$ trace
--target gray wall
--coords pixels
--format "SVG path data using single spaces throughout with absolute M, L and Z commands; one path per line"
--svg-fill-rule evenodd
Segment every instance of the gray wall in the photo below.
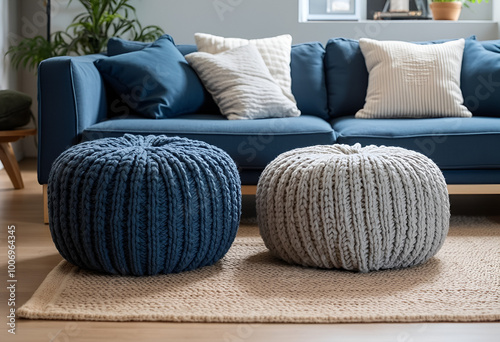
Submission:
M 14 41 L 18 36 L 18 29 L 19 5 L 16 0 L 0 0 L 0 51 L 2 58 L 0 65 L 0 89 L 6 89 L 19 90 L 18 73 L 10 65 L 9 58 L 5 58 L 5 53 L 10 45 L 9 41 Z M 22 159 L 24 156 L 24 151 L 23 142 L 17 142 L 12 145 L 18 160 Z M 4 167 L 0 162 L 0 170 Z
M 2 61 L 0 64 L 0 89 L 13 89 L 17 88 L 17 75 L 15 70 L 10 66 L 9 59 L 4 57 L 5 53 L 9 46 L 9 40 L 17 36 L 18 29 L 17 31 L 18 24 L 17 20 L 18 14 L 18 3 L 14 0 L 0 0 L 0 42 Z
M 32 37 L 38 35 L 46 36 L 46 17 L 44 4 L 44 0 L 22 0 L 20 7 L 20 24 L 19 31 L 22 36 L 27 37 Z M 35 71 L 19 70 L 19 86 L 21 91 L 30 95 L 33 100 L 32 110 L 35 115 L 36 120 L 38 120 L 37 113 L 38 104 L 37 99 L 37 85 Z M 37 156 L 37 150 L 34 141 L 31 137 L 23 140 L 24 152 L 27 157 L 33 157 Z
M 295 43 L 310 41 L 319 41 L 325 44 L 329 38 L 338 36 L 354 38 L 367 37 L 380 39 L 421 40 L 464 37 L 475 33 L 482 40 L 498 38 L 497 24 L 492 22 L 463 21 L 455 22 L 412 21 L 400 22 L 374 22 L 370 21 L 348 22 L 299 23 L 298 0 L 131 0 L 136 7 L 139 17 L 144 24 L 155 24 L 161 26 L 165 31 L 173 36 L 177 43 L 194 43 L 193 35 L 197 32 L 204 32 L 218 35 L 249 38 L 265 37 L 287 33 L 292 35 Z M 69 8 L 64 6 L 68 0 L 52 0 L 61 4 L 57 14 L 53 14 L 53 29 L 64 29 L 78 11 L 79 4 L 75 0 Z M 463 10 L 462 18 L 469 19 L 492 20 L 492 0 L 488 4 L 482 3 Z
M 492 20 L 493 18 L 492 7 L 493 9 L 493 3 L 499 0 L 491 0 L 487 3 L 484 3 L 484 0 L 480 5 L 479 3 L 473 4 L 469 4 L 469 8 L 464 8 L 460 16 L 460 20 Z
M 250 38 L 255 37 L 263 37 L 287 33 L 292 35 L 295 43 L 310 41 L 319 41 L 325 43 L 330 37 L 339 36 L 357 38 L 364 36 L 381 39 L 422 40 L 441 38 L 453 38 L 477 34 L 479 39 L 497 39 L 497 26 L 491 22 L 487 24 L 466 22 L 452 23 L 425 22 L 387 23 L 360 22 L 298 23 L 298 0 L 187 0 L 183 1 L 175 0 L 134 0 L 140 18 L 147 18 L 148 22 L 155 23 L 161 26 L 180 43 L 192 43 L 194 32 L 204 32 L 226 36 L 233 36 Z M 491 19 L 491 4 L 480 4 L 484 6 L 478 13 L 479 6 L 474 6 L 479 18 L 486 19 Z M 470 18 L 469 14 L 464 10 L 464 16 Z
M 500 22 L 500 1 L 498 0 L 496 0 L 493 4 L 492 13 L 492 20 L 498 23 Z M 498 37 L 500 37 L 500 24 L 499 26 L 498 33 Z

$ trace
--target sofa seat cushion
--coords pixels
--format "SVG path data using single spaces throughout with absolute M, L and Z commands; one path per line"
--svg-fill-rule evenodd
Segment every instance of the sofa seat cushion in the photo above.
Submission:
M 458 118 L 397 119 L 356 119 L 352 116 L 336 118 L 331 121 L 332 126 L 337 135 L 337 142 L 351 145 L 357 143 L 364 145 L 376 145 L 397 146 L 421 152 L 430 158 L 443 170 L 468 169 L 500 169 L 500 154 L 498 147 L 500 140 L 500 120 L 486 117 Z
M 295 148 L 324 144 L 334 144 L 336 136 L 330 124 L 324 120 L 315 116 L 303 115 L 298 117 L 252 120 L 228 120 L 221 115 L 199 114 L 187 114 L 180 117 L 158 120 L 145 119 L 138 116 L 117 117 L 88 127 L 83 133 L 83 140 L 93 140 L 106 137 L 118 137 L 127 133 L 143 135 L 156 134 L 164 134 L 170 136 L 178 136 L 203 141 L 221 148 L 227 152 L 235 161 L 240 169 L 262 169 L 271 161 L 280 154 Z

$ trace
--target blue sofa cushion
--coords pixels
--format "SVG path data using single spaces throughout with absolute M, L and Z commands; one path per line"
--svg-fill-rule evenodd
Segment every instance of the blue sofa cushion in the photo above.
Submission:
M 143 49 L 152 45 L 152 43 L 147 42 L 131 41 L 116 37 L 113 37 L 108 40 L 107 49 L 107 56 L 114 56 L 130 52 L 139 51 Z M 196 45 L 186 44 L 181 44 L 176 46 L 180 52 L 184 55 L 197 51 Z M 168 36 L 171 41 L 175 43 L 173 39 L 170 35 L 163 35 Z
M 152 43 L 147 42 L 131 41 L 116 37 L 113 37 L 108 40 L 107 49 L 107 56 L 114 56 L 126 53 L 143 50 L 143 49 L 152 45 Z M 181 44 L 176 46 L 183 56 L 197 51 L 196 45 L 187 45 Z M 166 36 L 174 43 L 173 38 L 169 35 L 163 35 Z
M 500 184 L 500 170 L 496 169 L 470 170 L 443 170 L 443 174 L 448 185 L 449 184 Z
M 485 49 L 489 51 L 496 52 L 500 53 L 500 40 L 489 40 L 485 41 L 480 41 L 480 42 Z
M 299 110 L 304 114 L 317 116 L 328 120 L 328 110 L 326 84 L 324 68 L 324 60 L 325 50 L 322 44 L 318 42 L 312 42 L 310 43 L 305 43 L 292 46 L 291 55 L 292 94 L 294 94 Z
M 461 87 L 464 99 L 464 103 L 474 115 L 481 116 L 500 116 L 500 50 L 495 52 L 491 51 L 496 45 L 491 45 L 489 49 L 478 41 L 468 40 L 466 43 L 466 53 L 464 53 L 461 80 Z
M 292 46 L 291 57 L 292 91 L 297 103 L 297 105 L 302 114 L 319 116 L 324 119 L 328 119 L 328 111 L 324 63 L 325 50 L 322 44 L 318 42 L 311 42 L 299 44 Z M 119 38 L 111 38 L 108 43 L 108 56 L 112 56 L 134 51 L 141 50 L 151 45 L 151 43 L 129 41 Z M 197 51 L 196 45 L 176 45 L 179 51 L 184 55 Z M 211 108 L 212 104 L 208 104 L 207 108 Z
M 143 50 L 143 49 L 152 45 L 152 43 L 148 42 L 131 41 L 127 40 L 117 37 L 113 37 L 108 40 L 107 47 L 107 55 L 111 57 L 113 56 L 120 55 L 126 53 Z M 173 38 L 169 35 L 165 35 L 162 37 L 168 37 L 168 39 L 174 43 Z
M 187 113 L 192 113 L 197 111 L 204 105 L 206 93 L 198 77 L 174 44 L 170 36 L 164 35 L 151 45 L 141 50 L 98 60 L 94 63 L 107 83 L 109 83 L 122 100 L 136 112 L 146 117 L 155 119 L 172 117 Z
M 178 44 L 180 45 L 176 45 L 176 46 L 178 49 L 184 56 L 190 53 L 196 52 L 198 51 L 196 45 L 188 44 Z
M 224 149 L 235 161 L 240 168 L 261 170 L 278 155 L 291 149 L 319 144 L 335 144 L 335 133 L 328 122 L 315 116 L 303 115 L 297 117 L 255 120 L 228 120 L 221 115 L 205 114 L 187 114 L 177 118 L 161 120 L 150 120 L 135 116 L 119 117 L 98 123 L 87 128 L 83 133 L 83 140 L 93 140 L 106 137 L 118 137 L 127 133 L 144 135 L 155 134 L 164 134 L 168 136 L 178 136 L 203 141 Z
M 354 114 L 364 106 L 368 83 L 368 73 L 363 55 L 360 48 L 358 40 L 342 38 L 335 38 L 329 40 L 326 46 L 325 65 L 329 112 L 331 117 Z
M 371 144 L 403 147 L 423 153 L 433 160 L 442 170 L 463 169 L 498 169 L 500 165 L 500 153 L 498 149 L 498 142 L 500 138 L 500 120 L 496 118 L 481 117 L 463 118 L 400 119 L 366 119 L 362 120 L 356 119 L 351 115 L 332 119 L 332 127 L 338 135 L 337 143 L 349 144 L 360 143 L 365 146 Z
M 335 117 L 347 115 L 353 115 L 364 106 L 368 83 L 368 72 L 366 66 L 364 57 L 359 46 L 359 41 L 357 40 L 342 38 L 334 38 L 329 40 L 326 46 L 325 63 L 325 68 L 327 87 L 329 113 L 331 117 Z M 417 42 L 417 44 L 440 44 L 448 40 L 435 40 L 437 41 Z M 476 36 L 471 36 L 465 41 L 476 40 Z

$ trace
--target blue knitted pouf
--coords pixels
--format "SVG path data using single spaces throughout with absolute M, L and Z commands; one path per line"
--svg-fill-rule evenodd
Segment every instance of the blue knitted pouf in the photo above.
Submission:
M 234 239 L 238 228 L 241 209 L 241 183 L 235 163 L 224 151 L 207 143 L 181 138 L 172 138 L 164 136 L 142 136 L 126 135 L 120 138 L 108 138 L 82 143 L 72 147 L 59 156 L 52 166 L 48 184 L 49 222 L 53 240 L 61 255 L 70 262 L 83 268 L 112 274 L 131 275 L 149 275 L 186 271 L 213 264 L 225 255 Z

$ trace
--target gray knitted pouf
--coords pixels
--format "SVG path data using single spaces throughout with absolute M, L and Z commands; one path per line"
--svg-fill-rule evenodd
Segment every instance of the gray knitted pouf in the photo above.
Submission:
M 408 267 L 423 263 L 435 255 L 442 245 L 448 231 L 450 214 L 447 187 L 443 176 L 436 164 L 422 154 L 401 148 L 380 146 L 368 146 L 364 148 L 357 144 L 353 146 L 344 145 L 316 146 L 292 150 L 279 156 L 266 167 L 259 180 L 257 191 L 257 217 L 261 235 L 266 245 L 274 255 L 290 263 L 321 268 L 336 268 L 365 272 L 384 269 Z

